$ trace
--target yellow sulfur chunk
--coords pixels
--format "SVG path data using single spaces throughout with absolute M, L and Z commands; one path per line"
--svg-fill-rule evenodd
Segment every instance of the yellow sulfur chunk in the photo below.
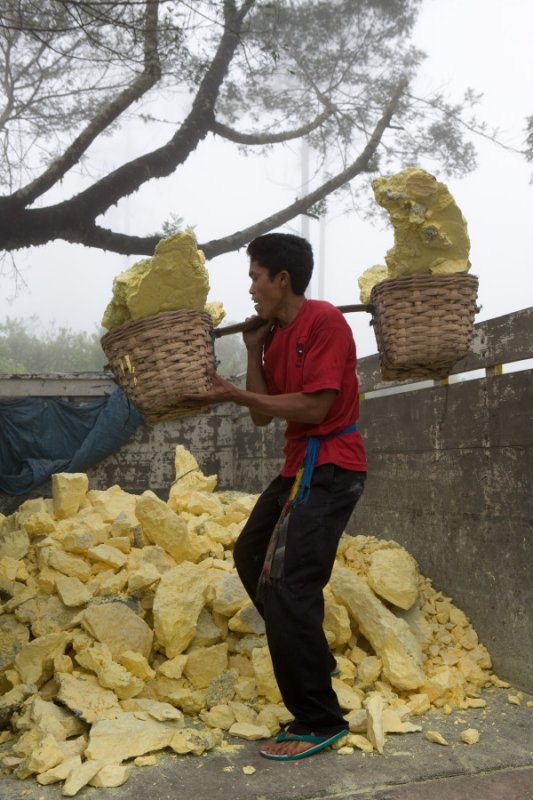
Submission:
M 388 211 L 394 228 L 395 244 L 386 254 L 386 261 L 390 278 L 414 274 L 429 274 L 465 272 L 469 269 L 470 263 L 468 258 L 470 247 L 466 221 L 446 186 L 429 173 L 419 168 L 412 167 L 389 177 L 379 177 L 373 181 L 372 185 L 377 202 Z
M 204 310 L 209 289 L 208 275 L 205 265 L 205 256 L 197 247 L 196 237 L 191 229 L 159 241 L 152 258 L 142 260 L 115 278 L 113 284 L 113 297 L 106 309 L 102 321 L 102 326 L 108 329 L 161 312 L 181 309 Z
M 441 735 L 441 734 L 435 731 L 426 731 L 426 739 L 430 742 L 446 746 L 450 743 Z

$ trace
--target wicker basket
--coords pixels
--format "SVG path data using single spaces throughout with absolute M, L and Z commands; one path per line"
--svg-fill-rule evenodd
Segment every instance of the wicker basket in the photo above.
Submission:
M 383 380 L 403 380 L 413 378 L 428 378 L 441 379 L 448 376 L 454 364 L 467 354 L 471 340 L 475 314 L 478 310 L 476 305 L 478 278 L 465 273 L 446 275 L 416 275 L 384 280 L 373 287 L 370 300 L 375 308 L 374 324 Z
M 201 392 L 209 389 L 211 385 L 207 372 L 208 368 L 214 365 L 214 354 L 211 315 L 202 311 L 180 310 L 164 312 L 124 324 L 111 330 L 101 338 L 101 344 L 117 383 L 150 423 L 156 423 L 183 415 L 203 413 L 208 409 L 195 407 L 179 401 L 185 392 Z

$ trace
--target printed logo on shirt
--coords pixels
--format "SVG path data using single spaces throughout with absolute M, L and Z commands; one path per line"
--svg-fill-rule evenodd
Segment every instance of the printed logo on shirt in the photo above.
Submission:
M 298 339 L 296 346 L 296 367 L 303 367 L 305 351 L 304 339 Z

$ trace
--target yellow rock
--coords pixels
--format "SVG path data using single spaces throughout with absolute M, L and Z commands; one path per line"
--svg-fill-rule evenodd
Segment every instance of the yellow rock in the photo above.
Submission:
M 26 557 L 30 548 L 30 540 L 28 535 L 25 530 L 19 529 L 12 531 L 4 531 L 0 539 L 0 557 L 6 557 L 18 560 Z
M 89 781 L 89 785 L 99 788 L 111 788 L 123 785 L 128 779 L 131 768 L 124 765 L 115 764 L 111 765 L 106 765 L 99 770 L 93 778 Z
M 460 733 L 460 737 L 463 742 L 470 745 L 478 743 L 480 739 L 480 734 L 479 730 L 472 728 L 468 728 Z
M 169 703 L 162 702 L 140 697 L 122 700 L 121 705 L 124 711 L 144 712 L 154 719 L 162 722 L 171 721 L 177 726 L 184 726 L 184 714 Z
M 273 703 L 279 703 L 281 700 L 281 695 L 275 679 L 270 654 L 267 647 L 255 648 L 252 652 L 252 663 L 256 682 L 260 692 L 264 696 Z
M 143 681 L 136 677 L 124 667 L 113 660 L 110 650 L 105 644 L 99 642 L 75 655 L 76 660 L 83 668 L 96 674 L 99 684 L 104 688 L 111 689 L 119 699 L 125 699 L 133 697 L 140 693 L 144 686 Z
M 361 708 L 363 695 L 361 691 L 353 688 L 349 686 L 341 680 L 337 678 L 332 678 L 332 685 L 338 699 L 339 704 L 344 711 L 349 711 L 356 710 Z
M 341 680 L 345 681 L 351 685 L 354 684 L 357 672 L 357 668 L 353 662 L 348 658 L 344 656 L 336 655 L 336 660 L 337 668 L 340 672 L 339 676 Z
M 393 708 L 388 707 L 383 709 L 383 729 L 385 733 L 404 733 L 419 732 L 423 728 L 408 721 L 403 720 L 401 717 Z
M 383 753 L 385 737 L 383 722 L 384 702 L 380 694 L 374 692 L 370 694 L 366 702 L 367 720 L 367 737 L 373 746 L 379 753 Z
M 87 475 L 83 473 L 57 473 L 52 476 L 52 496 L 54 513 L 57 519 L 62 519 L 72 516 L 77 513 L 87 493 L 89 484 Z
M 44 772 L 57 766 L 63 759 L 63 754 L 54 736 L 49 734 L 44 737 L 28 758 L 26 762 L 27 768 L 32 772 L 39 773 Z
M 336 564 L 330 584 L 337 601 L 345 604 L 349 613 L 383 662 L 383 673 L 393 686 L 402 689 L 416 689 L 424 683 L 426 678 L 422 669 L 423 657 L 421 649 L 409 626 L 402 620 L 395 617 L 379 600 L 370 589 L 367 584 L 351 571 Z
M 144 681 L 151 679 L 155 676 L 155 672 L 150 666 L 146 657 L 140 653 L 128 649 L 119 656 L 119 663 L 123 666 L 133 675 Z
M 6 556 L 0 557 L 0 580 L 14 582 L 16 579 L 20 564 L 19 560 Z
M 450 700 L 454 695 L 458 693 L 462 695 L 464 686 L 465 680 L 462 674 L 456 667 L 440 666 L 433 673 L 425 683 L 422 688 L 423 693 L 426 693 L 432 703 L 440 699 L 443 703 Z
M 196 515 L 209 514 L 215 516 L 219 516 L 223 514 L 223 507 L 220 501 L 216 496 L 204 491 L 180 491 L 176 489 L 169 502 L 174 510 L 180 512 L 184 511 Z
M 72 675 L 65 673 L 59 673 L 55 675 L 60 687 L 56 698 L 80 718 L 89 723 L 93 723 L 98 719 L 107 718 L 114 718 L 122 712 L 115 692 L 100 687 L 97 680 L 93 675 L 85 674 Z
M 210 647 L 202 647 L 195 650 L 189 651 L 185 666 L 184 673 L 196 689 L 204 689 L 208 687 L 212 681 L 226 669 L 228 665 L 228 645 L 224 642 Z
M 113 523 L 119 519 L 125 522 L 130 526 L 134 527 L 138 525 L 138 520 L 135 514 L 135 510 L 137 497 L 122 490 L 120 486 L 115 485 L 105 490 L 92 490 L 87 493 L 87 497 L 93 508 L 104 522 L 109 522 Z
M 355 734 L 366 733 L 367 725 L 367 716 L 366 709 L 361 708 L 355 709 L 344 715 L 348 724 L 350 732 Z
M 429 696 L 425 693 L 421 693 L 411 694 L 406 702 L 410 709 L 413 715 L 420 715 L 425 713 L 429 710 L 431 705 Z
M 41 684 L 52 676 L 54 658 L 64 653 L 69 640 L 69 635 L 63 631 L 36 638 L 23 646 L 15 659 L 15 666 L 24 684 Z
M 158 545 L 171 555 L 174 560 L 178 564 L 183 561 L 197 561 L 201 554 L 201 548 L 189 532 L 186 522 L 170 508 L 151 491 L 145 491 L 138 499 L 136 505 L 136 513 L 146 537 L 150 542 Z
M 265 628 L 264 621 L 255 607 L 250 602 L 248 604 L 239 609 L 235 615 L 229 621 L 228 626 L 230 630 L 240 633 L 265 634 Z
M 80 580 L 76 577 L 61 576 L 56 581 L 56 590 L 63 603 L 68 607 L 75 607 L 85 605 L 91 599 L 92 594 Z
M 31 721 L 37 725 L 46 734 L 50 733 L 55 736 L 60 747 L 62 747 L 64 739 L 84 733 L 86 726 L 69 711 L 58 706 L 54 702 L 43 700 L 38 694 L 31 699 L 30 714 Z
M 521 705 L 521 697 L 518 695 L 508 695 L 507 698 L 508 703 L 515 705 Z
M 446 746 L 450 743 L 438 732 L 434 731 L 426 731 L 425 738 L 432 743 L 435 743 L 441 745 Z
M 91 568 L 83 559 L 55 548 L 48 548 L 49 551 L 46 557 L 48 566 L 68 577 L 77 578 L 81 581 L 86 582 L 91 576 Z
M 183 671 L 188 659 L 188 655 L 178 655 L 163 662 L 158 668 L 157 672 L 165 676 L 176 680 L 182 677 Z
M 375 656 L 368 656 L 361 660 L 357 667 L 357 682 L 365 685 L 374 683 L 378 679 L 382 669 L 382 663 L 380 659 Z
M 239 722 L 235 722 L 230 728 L 228 732 L 230 735 L 250 741 L 253 741 L 262 739 L 266 739 L 270 737 L 270 732 L 269 728 L 263 725 L 257 725 Z
M 75 555 L 85 555 L 89 549 L 97 544 L 97 542 L 93 533 L 87 530 L 81 531 L 73 531 L 65 535 L 62 539 L 61 543 L 64 550 Z
M 495 675 L 491 675 L 490 678 L 490 682 L 495 686 L 499 688 L 510 688 L 510 683 L 499 678 Z
M 360 297 L 361 303 L 366 304 L 370 302 L 370 296 L 373 286 L 389 277 L 387 266 L 379 264 L 371 267 L 364 271 L 358 279 L 358 283 L 360 291 Z
M 105 544 L 101 544 L 91 548 L 87 552 L 87 557 L 92 561 L 100 562 L 109 566 L 113 569 L 117 570 L 124 566 L 127 562 L 127 557 L 125 553 L 115 547 Z
M 113 536 L 106 540 L 106 543 L 108 546 L 113 547 L 123 553 L 128 554 L 131 552 L 132 547 L 132 543 L 129 536 Z
M 187 492 L 194 491 L 213 492 L 217 484 L 217 475 L 205 476 L 200 469 L 196 459 L 183 445 L 177 445 L 175 452 L 175 480 L 170 490 L 168 504 L 175 510 L 172 500 L 174 494 L 185 491 Z
M 144 259 L 116 277 L 113 283 L 113 297 L 105 311 L 101 326 L 109 329 L 129 321 L 143 318 L 160 312 L 183 309 L 204 310 L 209 289 L 209 282 L 204 255 L 197 247 L 196 238 L 192 230 L 187 230 L 159 242 L 151 259 Z
M 23 527 L 30 536 L 41 535 L 49 533 L 53 531 L 55 527 L 54 521 L 51 515 L 45 511 L 39 511 L 30 515 L 24 522 Z
M 109 569 L 103 564 L 95 564 L 92 570 L 98 572 L 92 580 L 88 581 L 87 586 L 94 596 L 102 596 L 106 597 L 119 595 L 127 584 L 128 576 L 127 572 L 123 569 L 116 573 L 113 569 Z
M 253 701 L 257 698 L 258 692 L 257 685 L 254 678 L 246 677 L 240 677 L 235 684 L 235 691 L 236 695 L 239 699 L 247 702 L 249 701 Z
M 228 660 L 228 646 L 225 642 L 209 647 L 200 648 L 189 652 L 184 669 L 184 673 L 188 679 L 195 688 L 207 688 L 215 677 L 220 674 L 227 668 Z
M 74 755 L 59 763 L 58 765 L 42 773 L 37 776 L 37 782 L 42 785 L 48 785 L 66 780 L 71 772 L 80 768 L 82 763 L 80 755 Z
M 237 574 L 233 573 L 226 574 L 222 573 L 217 581 L 215 588 L 215 596 L 213 602 L 213 608 L 215 612 L 227 617 L 233 617 L 243 606 L 248 605 L 248 596 Z
M 208 584 L 207 574 L 203 568 L 188 561 L 184 561 L 174 569 L 163 575 L 156 591 L 153 606 L 154 629 L 157 640 L 164 649 L 168 659 L 180 654 L 188 647 L 195 634 L 197 620 L 205 601 L 205 594 Z
M 422 169 L 412 167 L 389 177 L 380 177 L 371 182 L 377 202 L 387 210 L 394 228 L 395 244 L 386 254 L 386 261 L 390 278 L 414 274 L 431 274 L 465 272 L 470 268 L 469 257 L 470 243 L 465 219 L 446 186 L 438 181 L 435 177 Z
M 348 744 L 361 750 L 366 753 L 371 753 L 374 749 L 372 743 L 364 736 L 357 734 L 350 734 L 347 738 Z
M 261 708 L 257 715 L 257 719 L 256 720 L 258 724 L 266 724 L 266 720 L 269 720 L 269 724 L 275 720 L 276 724 L 274 726 L 276 733 L 282 725 L 286 725 L 294 718 L 282 703 L 268 703 L 261 707 Z
M 221 302 L 210 302 L 205 305 L 205 311 L 211 315 L 213 327 L 217 327 L 220 323 L 225 317 L 226 313 Z
M 234 712 L 232 710 L 227 704 L 218 704 L 206 711 L 200 712 L 200 717 L 205 724 L 213 728 L 218 728 L 222 730 L 228 730 L 236 721 Z
M 371 556 L 367 574 L 370 587 L 378 595 L 399 608 L 407 610 L 411 608 L 418 598 L 418 569 L 415 561 L 409 553 L 401 548 L 391 548 L 376 551 Z
M 221 741 L 221 737 L 217 736 L 214 731 L 200 731 L 190 728 L 186 728 L 176 732 L 172 738 L 169 746 L 178 754 L 182 754 L 191 753 L 195 755 L 201 755 L 206 751 L 213 749 Z
M 85 786 L 91 781 L 94 777 L 105 765 L 104 761 L 89 760 L 82 763 L 78 768 L 74 768 L 69 774 L 63 786 L 62 793 L 65 796 L 74 796 Z
M 81 623 L 84 629 L 93 637 L 108 646 L 113 658 L 118 660 L 123 652 L 127 650 L 132 650 L 148 657 L 151 651 L 153 639 L 153 632 L 146 622 L 131 610 L 124 602 L 110 602 L 91 606 L 84 611 L 81 618 Z
M 129 593 L 134 594 L 153 586 L 160 580 L 161 574 L 155 565 L 147 562 L 141 562 L 139 566 L 136 568 L 134 573 L 129 574 L 127 582 Z
M 349 658 L 354 664 L 359 665 L 368 655 L 368 653 L 357 645 L 356 645 L 349 651 Z
M 148 755 L 146 756 L 140 756 L 134 759 L 133 763 L 137 766 L 153 766 L 157 764 L 157 757 L 154 755 Z
M 233 530 L 219 522 L 215 522 L 209 519 L 199 525 L 198 532 L 205 535 L 213 542 L 219 543 L 225 547 L 230 547 L 234 542 L 236 537 Z
M 104 763 L 119 763 L 127 759 L 143 755 L 150 752 L 159 750 L 169 746 L 172 739 L 176 732 L 176 725 L 172 722 L 160 722 L 149 718 L 145 720 L 138 718 L 133 712 L 122 712 L 114 719 L 98 719 L 91 729 L 86 755 L 87 758 L 99 760 Z
M 352 635 L 349 616 L 345 607 L 337 603 L 332 598 L 326 598 L 324 627 L 326 635 L 330 634 L 329 638 L 331 639 L 330 648 L 337 648 L 345 645 L 349 642 Z

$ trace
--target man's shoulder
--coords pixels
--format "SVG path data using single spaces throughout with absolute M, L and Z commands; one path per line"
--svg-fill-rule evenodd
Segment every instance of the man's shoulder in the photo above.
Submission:
M 330 324 L 339 324 L 343 327 L 347 324 L 343 314 L 337 307 L 328 301 L 318 300 L 308 300 L 307 302 L 309 317 L 313 322 L 320 321 Z

